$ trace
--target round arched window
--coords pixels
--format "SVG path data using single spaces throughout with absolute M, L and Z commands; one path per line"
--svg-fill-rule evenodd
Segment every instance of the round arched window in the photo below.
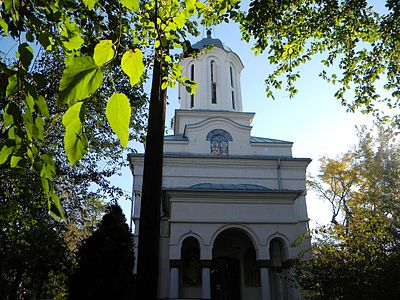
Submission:
M 226 131 L 222 129 L 215 129 L 211 131 L 210 131 L 207 136 L 207 141 L 210 141 L 210 152 L 212 156 L 228 156 L 229 154 L 229 150 L 228 146 L 229 141 L 232 141 L 232 138 L 230 134 Z

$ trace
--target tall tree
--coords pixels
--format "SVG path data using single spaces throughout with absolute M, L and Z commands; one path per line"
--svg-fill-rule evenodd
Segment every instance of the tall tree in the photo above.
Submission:
M 129 229 L 124 215 L 121 208 L 117 204 L 112 204 L 108 208 L 106 213 L 93 235 L 86 239 L 78 252 L 78 266 L 71 279 L 70 294 L 69 299 L 119 299 L 124 300 L 132 299 L 133 295 L 134 280 L 133 275 L 134 258 L 133 247 L 133 236 Z
M 376 114 L 380 119 L 393 122 L 396 126 L 400 126 L 400 116 L 397 109 L 388 113 L 388 109 L 397 108 L 400 103 L 400 3 L 396 0 L 377 1 L 357 0 L 254 0 L 250 2 L 249 10 L 238 15 L 243 36 L 246 41 L 254 41 L 254 49 L 256 53 L 267 52 L 269 63 L 276 68 L 267 76 L 266 83 L 267 95 L 273 97 L 273 90 L 284 88 L 292 98 L 297 92 L 295 82 L 301 75 L 299 67 L 315 57 L 324 57 L 321 61 L 323 68 L 320 76 L 327 81 L 339 86 L 334 96 L 351 112 L 359 109 L 363 112 Z
M 396 299 L 400 297 L 400 290 L 399 286 L 400 278 L 400 171 L 400 144 L 392 129 L 378 128 L 377 136 L 363 128 L 359 132 L 360 141 L 357 147 L 337 159 L 323 158 L 320 175 L 310 184 L 323 198 L 332 204 L 332 224 L 315 229 L 314 241 L 312 249 L 314 258 L 309 261 L 297 263 L 296 274 L 301 287 L 314 299 Z

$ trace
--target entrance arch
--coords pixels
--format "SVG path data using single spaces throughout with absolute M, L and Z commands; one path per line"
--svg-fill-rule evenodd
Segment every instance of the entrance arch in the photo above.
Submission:
M 254 245 L 248 235 L 241 230 L 235 228 L 231 228 L 223 231 L 218 235 L 214 241 L 212 255 L 211 280 L 211 298 L 214 300 L 254 300 L 261 299 L 260 274 L 256 258 L 256 251 Z

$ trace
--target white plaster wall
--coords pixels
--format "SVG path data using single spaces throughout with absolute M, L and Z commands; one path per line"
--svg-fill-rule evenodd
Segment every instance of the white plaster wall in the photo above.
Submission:
M 170 236 L 168 219 L 163 218 L 161 221 L 160 232 L 160 237 L 159 268 L 159 288 L 158 292 L 159 298 L 163 299 L 168 297 L 169 293 L 169 276 L 170 272 L 169 261 L 169 236 Z
M 186 126 L 203 122 L 208 119 L 216 117 L 221 117 L 232 120 L 236 123 L 246 126 L 250 126 L 255 114 L 256 113 L 240 112 L 218 111 L 196 110 L 175 110 L 174 131 L 175 134 L 182 133 L 182 135 L 185 131 Z
M 292 157 L 292 144 L 284 143 L 254 143 L 250 142 L 251 134 L 251 122 L 254 114 L 222 112 L 213 112 L 205 115 L 205 112 L 199 112 L 191 111 L 191 115 L 186 112 L 177 111 L 175 118 L 175 134 L 183 134 L 187 141 L 174 141 L 166 140 L 164 144 L 164 153 L 184 153 L 210 155 L 210 141 L 206 140 L 208 133 L 215 129 L 222 129 L 226 131 L 231 135 L 233 140 L 229 142 L 229 155 L 258 156 L 271 156 Z
M 224 230 L 231 228 L 242 229 L 250 238 L 255 246 L 257 256 L 257 260 L 264 259 L 270 259 L 269 250 L 269 242 L 275 237 L 282 238 L 286 245 L 288 253 L 288 258 L 294 257 L 309 246 L 309 239 L 297 247 L 290 247 L 291 243 L 305 233 L 306 229 L 305 224 L 299 223 L 278 223 L 274 224 L 266 223 L 252 223 L 251 221 L 238 223 L 219 223 L 215 221 L 213 223 L 205 222 L 193 223 L 175 222 L 171 220 L 170 251 L 170 259 L 180 259 L 181 242 L 188 234 L 192 234 L 196 236 L 200 236 L 199 242 L 200 246 L 200 255 L 201 259 L 212 259 L 212 250 L 213 242 L 217 235 Z
M 270 159 L 231 158 L 211 157 L 193 157 L 171 156 L 165 156 L 163 170 L 163 188 L 186 188 L 196 184 L 203 183 L 236 184 L 243 183 L 260 185 L 275 190 L 279 188 L 278 177 L 278 159 Z M 309 162 L 307 159 L 301 160 L 286 160 L 280 159 L 281 184 L 282 190 L 305 190 L 305 170 Z M 134 190 L 140 190 L 142 185 L 143 160 L 143 156 L 131 156 L 131 160 L 135 165 L 135 183 Z M 138 203 L 135 203 L 135 211 L 134 215 L 138 217 L 136 209 L 140 207 Z

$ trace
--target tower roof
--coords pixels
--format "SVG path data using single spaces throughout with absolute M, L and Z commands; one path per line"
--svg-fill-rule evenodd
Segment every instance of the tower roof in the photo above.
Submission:
M 207 30 L 207 37 L 199 41 L 192 45 L 193 48 L 200 50 L 202 50 L 207 47 L 214 46 L 223 50 L 227 52 L 233 52 L 232 50 L 219 39 L 215 39 L 211 37 L 211 30 Z

